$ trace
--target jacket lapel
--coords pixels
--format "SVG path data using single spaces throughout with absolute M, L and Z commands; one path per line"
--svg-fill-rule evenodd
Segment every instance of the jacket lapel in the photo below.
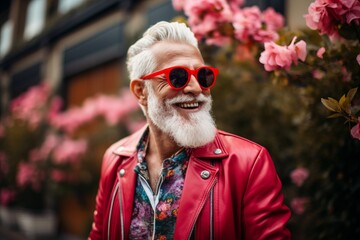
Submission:
M 133 207 L 134 195 L 136 183 L 136 174 L 134 168 L 137 162 L 135 157 L 131 157 L 125 161 L 120 166 L 118 170 L 118 180 L 120 184 L 119 187 L 118 201 L 119 201 L 120 220 L 121 224 L 120 229 L 120 233 L 122 237 L 121 239 L 126 239 L 129 234 L 131 219 Z
M 205 146 L 193 149 L 186 174 L 183 191 L 176 223 L 174 235 L 174 239 L 189 239 L 189 237 L 192 232 L 200 213 L 204 207 L 205 203 L 209 198 L 211 189 L 213 188 L 217 181 L 219 168 L 210 162 L 216 160 L 225 158 L 229 155 L 224 147 L 222 142 L 217 133 L 214 140 Z M 206 177 L 207 172 L 210 174 Z
M 198 217 L 205 203 L 209 196 L 210 191 L 213 187 L 215 185 L 218 172 L 218 168 L 206 162 L 193 157 L 191 157 L 189 163 L 184 184 L 184 187 L 180 204 L 175 228 L 174 239 L 188 239 L 192 231 Z M 204 177 L 206 170 L 209 174 L 208 178 Z

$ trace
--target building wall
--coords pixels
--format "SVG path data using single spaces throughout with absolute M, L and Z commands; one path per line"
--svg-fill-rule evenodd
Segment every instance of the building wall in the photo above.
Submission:
M 306 23 L 304 17 L 304 16 L 308 11 L 308 7 L 313 0 L 300 0 L 302 1 L 294 0 L 287 0 L 286 3 L 286 9 L 287 23 L 290 29 L 295 29 L 302 28 L 306 27 Z
M 101 0 L 93 2 L 95 4 L 101 2 L 118 2 L 113 8 L 104 13 L 89 19 L 70 30 L 65 31 L 55 24 L 56 31 L 48 28 L 26 43 L 18 42 L 13 44 L 13 48 L 9 54 L 0 59 L 0 74 L 2 92 L 0 101 L 3 113 L 9 101 L 33 85 L 45 81 L 58 93 L 64 97 L 67 105 L 79 105 L 87 97 L 100 93 L 109 93 L 116 94 L 120 86 L 126 86 L 128 82 L 124 63 L 124 59 L 128 45 L 149 25 L 159 20 L 170 20 L 175 14 L 170 0 L 140 1 L 128 1 L 136 4 L 130 7 L 124 7 L 121 0 Z M 27 4 L 21 4 L 16 0 L 12 4 L 9 10 L 12 12 L 11 16 L 17 16 L 25 11 Z M 69 14 L 63 21 L 73 24 L 69 19 L 76 21 L 81 18 L 81 14 L 86 15 L 81 10 L 77 10 L 73 14 Z M 24 30 L 22 25 L 17 18 L 14 24 Z M 20 37 L 22 30 L 14 29 L 15 35 Z M 54 36 L 59 32 L 61 36 Z M 89 0 L 88 6 L 92 4 Z
M 5 111 L 8 101 L 31 86 L 42 81 L 48 82 L 52 88 L 64 97 L 68 105 L 73 105 L 74 94 L 73 82 L 82 82 L 85 86 L 90 84 L 92 76 L 96 76 L 98 83 L 97 89 L 101 92 L 110 93 L 106 86 L 111 86 L 112 93 L 116 93 L 115 89 L 127 85 L 127 75 L 124 63 L 124 58 L 127 48 L 139 35 L 144 29 L 160 20 L 170 20 L 179 13 L 174 11 L 170 0 L 139 0 L 135 1 L 113 0 L 90 0 L 81 8 L 67 15 L 62 21 L 69 24 L 54 24 L 56 31 L 48 27 L 42 33 L 25 43 L 21 41 L 14 41 L 13 51 L 7 56 L 0 59 L 1 113 Z M 274 1 L 274 7 L 285 13 L 288 25 L 291 29 L 305 26 L 304 15 L 311 0 L 298 1 L 290 0 L 286 1 Z M 8 15 L 14 19 L 14 26 L 13 35 L 15 39 L 20 38 L 24 29 L 24 14 L 29 0 L 13 0 Z M 85 9 L 102 2 L 117 2 L 112 9 L 108 10 L 103 14 L 99 13 L 70 29 L 67 25 L 75 24 L 83 16 L 90 13 Z M 263 8 L 269 6 L 269 2 L 261 0 L 249 0 L 249 4 L 257 4 Z M 89 91 L 88 94 L 80 93 L 84 97 L 96 94 L 87 87 L 76 87 L 77 91 Z M 109 41 L 109 47 L 100 45 L 105 41 Z M 80 104 L 81 100 L 77 99 L 75 104 Z M 51 9 L 52 5 L 48 4 L 47 9 Z M 69 28 L 66 32 L 60 28 Z M 35 73 L 30 77 L 28 73 Z M 130 2 L 134 5 L 129 7 Z

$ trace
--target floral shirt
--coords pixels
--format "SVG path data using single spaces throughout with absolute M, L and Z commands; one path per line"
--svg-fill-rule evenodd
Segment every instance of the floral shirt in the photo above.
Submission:
M 149 175 L 145 158 L 146 150 L 148 143 L 148 129 L 142 137 L 137 147 L 138 163 L 134 170 L 138 174 L 135 192 L 134 201 L 130 231 L 130 239 L 159 239 L 163 240 L 168 239 L 173 239 L 174 229 L 183 188 L 185 175 L 188 163 L 189 151 L 185 149 L 179 151 L 171 157 L 164 160 L 156 191 L 157 192 L 153 192 L 150 186 Z

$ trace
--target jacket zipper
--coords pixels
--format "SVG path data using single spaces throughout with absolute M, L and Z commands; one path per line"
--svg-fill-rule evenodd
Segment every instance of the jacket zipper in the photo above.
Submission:
M 214 238 L 213 235 L 213 221 L 214 215 L 213 211 L 214 203 L 214 187 L 216 183 L 216 181 L 214 181 L 214 183 L 212 187 L 211 186 L 210 197 L 210 240 L 212 240 Z M 195 219 L 194 225 L 193 225 L 188 239 L 190 239 L 195 228 L 196 222 L 196 220 Z M 213 166 L 215 165 L 214 160 L 212 160 L 211 165 Z M 200 214 L 197 214 L 196 219 L 197 219 L 199 215 Z
M 214 189 L 215 185 L 214 185 L 211 190 L 210 195 L 210 240 L 214 239 L 213 234 L 213 229 L 214 225 L 213 227 L 214 219 Z M 211 163 L 212 166 L 216 165 L 215 164 L 214 160 L 212 160 Z
M 213 202 L 214 194 L 214 190 L 212 187 L 210 194 L 210 202 L 211 200 L 210 205 L 210 240 L 214 239 L 213 238 L 213 207 L 214 203 Z
M 194 231 L 197 219 L 198 219 L 198 215 L 199 216 L 201 211 L 199 211 L 196 215 L 194 223 L 192 226 L 189 237 L 188 236 L 188 240 L 192 239 L 191 238 L 192 232 Z M 212 184 L 210 194 L 212 193 L 214 187 L 217 181 L 214 181 L 213 186 Z M 210 214 L 210 221 L 212 221 L 212 218 L 211 220 L 213 213 L 212 214 L 212 209 L 211 207 Z M 212 231 L 210 228 L 210 238 L 212 238 Z M 202 210 L 203 205 L 201 208 Z M 210 196 L 211 199 L 211 194 Z M 204 203 L 203 206 L 205 203 L 204 201 Z M 212 203 L 211 204 L 212 206 Z
M 115 189 L 113 193 L 111 202 L 109 215 L 108 220 L 108 232 L 107 236 L 108 235 L 107 239 L 110 240 L 110 229 L 111 223 L 112 211 L 115 197 L 117 192 L 119 188 L 120 183 L 118 182 L 115 187 Z
M 125 239 L 124 235 L 125 237 L 124 228 L 124 224 L 123 207 L 122 195 L 121 191 L 120 182 L 119 183 L 119 189 L 118 194 L 119 204 L 120 218 L 120 222 L 121 226 L 120 224 L 121 234 L 121 239 L 123 240 Z

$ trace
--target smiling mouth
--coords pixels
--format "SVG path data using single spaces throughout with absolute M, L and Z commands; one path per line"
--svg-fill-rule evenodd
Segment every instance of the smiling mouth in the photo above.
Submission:
M 192 102 L 194 103 L 180 103 L 174 104 L 178 107 L 184 109 L 196 109 L 200 107 L 201 103 L 197 102 Z

